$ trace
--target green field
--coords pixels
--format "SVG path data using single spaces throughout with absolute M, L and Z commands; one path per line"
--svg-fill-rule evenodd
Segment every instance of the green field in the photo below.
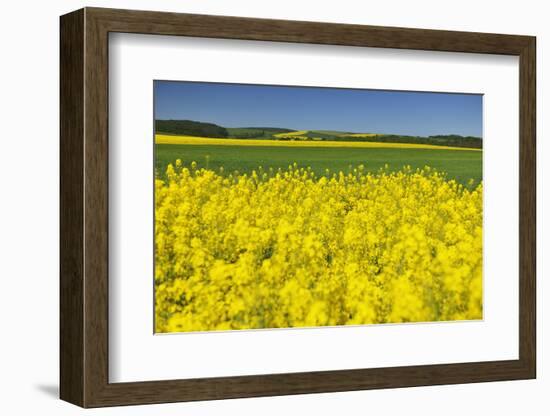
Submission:
M 157 172 L 162 175 L 168 164 L 180 159 L 188 166 L 193 160 L 201 167 L 217 170 L 222 166 L 227 174 L 236 170 L 241 173 L 250 172 L 260 166 L 264 168 L 286 168 L 295 161 L 301 167 L 310 167 L 319 175 L 325 174 L 325 170 L 347 172 L 350 166 L 364 165 L 366 170 L 377 171 L 386 164 L 393 170 L 397 170 L 406 165 L 416 168 L 427 166 L 447 172 L 449 179 L 454 179 L 466 185 L 471 178 L 476 185 L 482 178 L 482 152 L 457 150 L 380 148 L 328 148 L 316 147 L 308 148 L 248 146 L 200 145 L 155 144 L 155 163 Z

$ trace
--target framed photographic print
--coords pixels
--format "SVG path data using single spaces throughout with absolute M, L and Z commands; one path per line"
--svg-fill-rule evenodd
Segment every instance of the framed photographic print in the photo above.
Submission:
M 91 8 L 61 16 L 61 381 L 60 398 L 83 407 L 92 407 L 525 379 L 536 376 L 535 291 L 535 37 Z

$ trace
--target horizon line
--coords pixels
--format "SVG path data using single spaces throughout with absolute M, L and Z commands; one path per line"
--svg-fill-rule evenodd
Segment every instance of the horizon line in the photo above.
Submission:
M 186 121 L 209 124 L 224 128 L 259 129 L 267 129 L 271 128 L 276 129 L 283 129 L 295 131 L 311 131 L 324 132 L 322 131 L 355 134 L 366 134 L 389 135 L 401 136 L 420 137 L 449 136 L 469 137 L 483 139 L 483 136 L 465 135 L 454 133 L 441 133 L 422 136 L 411 134 L 403 134 L 383 132 L 385 133 L 370 131 L 347 131 L 335 129 L 298 129 L 286 127 L 270 126 L 249 126 L 245 125 L 231 126 L 226 126 L 215 122 L 180 118 L 155 118 L 154 121 Z M 157 133 L 155 128 L 155 134 Z

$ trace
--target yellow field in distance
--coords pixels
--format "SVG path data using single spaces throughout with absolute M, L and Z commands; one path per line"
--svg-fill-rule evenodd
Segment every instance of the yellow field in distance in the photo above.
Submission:
M 157 134 L 155 137 L 156 144 L 206 145 L 245 146 L 287 147 L 328 147 L 351 148 L 391 148 L 414 149 L 462 150 L 465 151 L 480 151 L 482 149 L 457 147 L 441 146 L 424 144 L 402 143 L 366 142 L 323 141 L 291 141 L 248 139 L 222 138 L 213 138 L 190 136 L 181 136 Z
M 308 133 L 307 129 L 302 131 L 295 131 L 291 132 L 274 134 L 275 137 L 295 137 L 304 135 Z
M 373 137 L 379 135 L 375 133 L 353 133 L 351 134 L 344 134 L 340 136 L 355 137 Z

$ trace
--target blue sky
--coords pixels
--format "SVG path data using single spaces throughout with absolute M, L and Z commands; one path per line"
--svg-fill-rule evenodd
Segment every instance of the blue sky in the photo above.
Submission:
M 218 83 L 154 81 L 155 119 L 183 119 L 214 123 L 226 127 L 279 127 L 300 130 L 329 130 L 426 136 L 441 134 L 455 134 L 482 137 L 482 95 L 352 89 L 318 88 Z

